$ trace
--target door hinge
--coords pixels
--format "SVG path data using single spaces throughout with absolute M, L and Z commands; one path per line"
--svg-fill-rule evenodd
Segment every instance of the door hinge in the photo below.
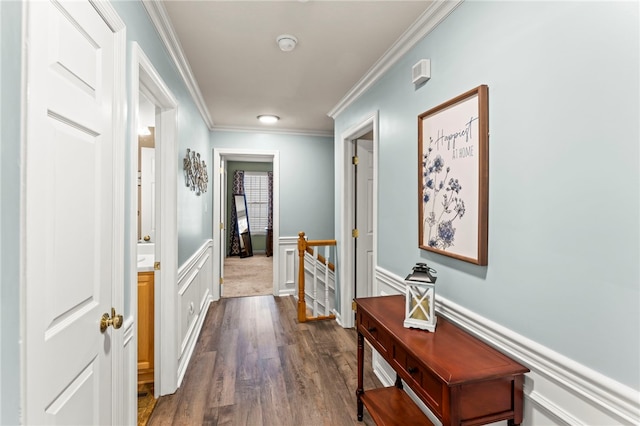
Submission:
M 358 229 L 353 229 L 352 232 L 352 236 L 353 238 L 357 238 L 359 237 L 359 233 Z
M 220 167 L 219 172 L 220 174 L 224 174 L 224 168 L 222 167 Z
M 157 260 L 154 264 L 154 270 L 160 270 L 161 268 L 161 263 L 158 261 Z
M 220 225 L 220 229 L 223 230 L 224 229 L 224 225 L 221 221 Z
M 355 301 L 352 301 L 352 311 L 356 312 L 357 310 L 357 305 Z
M 359 161 L 359 160 L 358 156 L 353 156 L 352 159 L 352 164 L 354 165 L 358 165 Z
M 223 284 L 224 283 L 224 279 L 225 278 L 221 277 L 219 279 L 219 284 Z

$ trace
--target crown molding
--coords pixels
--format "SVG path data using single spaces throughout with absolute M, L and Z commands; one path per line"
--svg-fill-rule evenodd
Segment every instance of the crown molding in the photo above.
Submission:
M 334 119 L 368 90 L 395 64 L 412 48 L 446 18 L 463 0 L 437 0 L 417 19 L 415 23 L 404 32 L 400 37 L 349 91 L 327 115 Z
M 406 30 L 403 34 L 350 90 L 342 99 L 327 115 L 334 118 L 356 100 L 380 79 L 395 63 L 450 14 L 463 0 L 437 0 L 426 10 L 410 28 Z M 220 126 L 215 126 L 198 85 L 162 2 L 151 0 L 141 0 L 141 1 L 170 57 L 175 64 L 204 121 L 210 130 L 254 132 L 328 137 L 333 135 L 332 131 L 303 130 L 285 129 L 271 131 L 258 128 L 239 128 Z
M 161 1 L 147 0 L 141 0 L 144 7 L 161 39 L 172 60 L 176 65 L 178 70 L 202 117 L 209 129 L 213 130 L 214 125 L 203 97 L 189 64 L 185 56 L 178 38 L 170 22 L 166 10 Z
M 288 135 L 303 136 L 326 137 L 333 138 L 334 134 L 333 131 L 310 130 L 288 129 L 268 129 L 256 127 L 220 126 L 214 126 L 210 129 L 213 131 L 236 132 L 255 133 Z

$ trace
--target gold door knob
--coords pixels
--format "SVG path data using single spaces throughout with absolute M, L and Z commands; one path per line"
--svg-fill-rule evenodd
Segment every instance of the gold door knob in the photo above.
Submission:
M 115 308 L 112 308 L 112 324 L 114 329 L 119 329 L 122 327 L 123 323 L 123 316 L 120 314 L 116 314 Z
M 123 316 L 116 313 L 115 308 L 111 308 L 111 317 L 108 313 L 104 313 L 100 321 L 100 331 L 104 333 L 109 326 L 113 326 L 114 329 L 120 329 L 123 323 Z

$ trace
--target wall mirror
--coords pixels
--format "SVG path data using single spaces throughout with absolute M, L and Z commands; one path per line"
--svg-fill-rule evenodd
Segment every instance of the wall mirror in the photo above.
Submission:
M 237 221 L 236 224 L 236 229 L 239 236 L 240 250 L 240 257 L 248 257 L 253 255 L 252 249 L 250 228 L 247 210 L 246 199 L 244 194 L 234 194 Z

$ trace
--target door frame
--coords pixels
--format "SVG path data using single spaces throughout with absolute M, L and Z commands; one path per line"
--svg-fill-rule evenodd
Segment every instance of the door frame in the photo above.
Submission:
M 279 271 L 279 215 L 280 205 L 279 178 L 279 150 L 252 150 L 229 148 L 213 148 L 213 188 L 220 188 L 222 176 L 226 173 L 222 166 L 228 161 L 242 161 L 271 162 L 273 174 L 273 295 L 278 297 L 280 288 Z M 225 246 L 218 247 L 219 252 L 214 257 L 214 282 L 214 286 L 213 297 L 216 302 L 221 296 L 220 280 L 224 256 Z M 225 220 L 219 208 L 213 208 L 213 242 L 221 242 L 221 236 L 226 228 Z M 219 206 L 224 204 L 227 194 L 226 185 L 214 198 L 214 202 Z
M 160 261 L 160 270 L 155 272 L 154 329 L 154 350 L 155 354 L 154 397 L 174 393 L 178 385 L 178 331 L 176 327 L 178 311 L 177 282 L 177 181 L 178 177 L 175 162 L 178 157 L 177 148 L 177 114 L 178 102 L 140 46 L 133 41 L 132 50 L 130 104 L 132 109 L 129 132 L 130 147 L 129 158 L 129 254 L 130 311 L 125 321 L 125 336 L 128 342 L 132 342 L 136 351 L 130 350 L 128 362 L 134 374 L 129 374 L 127 388 L 136 390 L 133 394 L 136 398 L 133 407 L 137 406 L 137 234 L 136 230 L 137 216 L 137 201 L 138 115 L 139 93 L 141 89 L 149 95 L 149 99 L 160 111 L 156 116 L 156 184 L 158 188 L 156 202 L 156 260 Z M 136 410 L 128 413 L 130 422 L 135 423 L 137 414 Z
M 379 139 L 379 112 L 375 111 L 358 123 L 348 129 L 341 134 L 336 151 L 342 162 L 342 179 L 336 178 L 336 190 L 342 193 L 340 210 L 338 214 L 337 237 L 342 243 L 341 248 L 338 252 L 338 273 L 340 301 L 340 314 L 339 323 L 345 328 L 352 328 L 354 324 L 354 318 L 352 314 L 353 287 L 352 282 L 355 271 L 354 265 L 355 253 L 355 246 L 352 231 L 354 227 L 354 174 L 351 160 L 353 153 L 353 142 L 368 133 L 373 131 L 373 156 L 374 160 L 372 213 L 374 234 L 373 239 L 374 263 L 374 272 L 377 264 L 377 223 L 378 161 Z M 373 292 L 377 293 L 376 279 L 374 275 Z

